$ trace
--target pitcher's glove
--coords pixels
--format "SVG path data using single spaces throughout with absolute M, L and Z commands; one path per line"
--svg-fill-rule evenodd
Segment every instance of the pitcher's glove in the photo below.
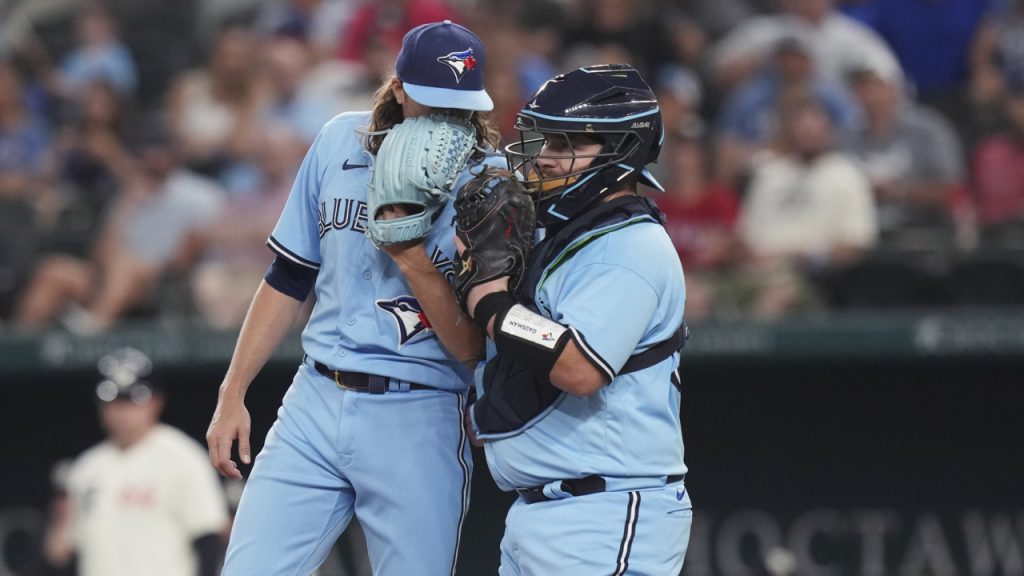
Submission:
M 514 292 L 522 279 L 528 254 L 532 247 L 536 222 L 534 206 L 531 198 L 509 172 L 492 168 L 484 171 L 462 187 L 455 200 L 456 235 L 466 247 L 455 261 L 456 281 L 455 289 L 457 299 L 465 311 L 469 289 L 479 284 L 504 276 L 509 276 L 509 291 Z
M 470 123 L 451 116 L 430 115 L 406 119 L 389 130 L 380 147 L 373 167 L 367 195 L 367 237 L 378 247 L 420 239 L 426 236 L 444 205 L 451 196 L 456 179 L 463 171 L 476 143 L 475 129 Z M 399 206 L 408 215 L 390 220 L 378 219 L 381 209 L 389 206 Z

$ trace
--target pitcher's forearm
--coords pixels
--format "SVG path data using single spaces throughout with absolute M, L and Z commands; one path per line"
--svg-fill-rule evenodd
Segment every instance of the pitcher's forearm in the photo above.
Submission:
M 226 375 L 220 388 L 220 395 L 244 398 L 247 388 L 291 329 L 302 303 L 297 300 L 274 289 L 265 282 L 261 281 L 245 319 Z
M 484 357 L 484 336 L 469 316 L 462 311 L 456 300 L 451 286 L 442 274 L 435 268 L 424 251 L 420 257 L 404 258 L 398 261 L 399 267 L 436 334 L 450 354 L 463 363 L 473 364 Z

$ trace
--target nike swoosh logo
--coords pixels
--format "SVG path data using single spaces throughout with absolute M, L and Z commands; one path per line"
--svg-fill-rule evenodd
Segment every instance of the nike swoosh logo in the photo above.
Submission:
M 361 168 L 367 168 L 369 164 L 350 164 L 347 158 L 343 163 L 342 170 L 347 170 Z
M 677 490 L 676 496 L 677 500 L 677 501 L 681 501 L 684 497 L 686 493 L 685 489 L 681 490 Z

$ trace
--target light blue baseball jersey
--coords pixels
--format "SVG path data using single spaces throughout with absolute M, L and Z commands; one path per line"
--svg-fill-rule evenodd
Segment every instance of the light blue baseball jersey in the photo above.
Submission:
M 466 373 L 442 347 L 392 259 L 365 238 L 367 218 L 366 192 L 374 159 L 363 144 L 370 113 L 340 114 L 322 129 L 304 160 L 280 219 L 268 243 L 274 251 L 292 261 L 319 271 L 315 286 L 317 302 L 302 339 L 308 357 L 299 368 L 243 492 L 225 560 L 223 576 L 273 576 L 313 573 L 355 514 L 363 526 L 374 574 L 410 576 L 453 574 L 462 525 L 468 505 L 473 461 L 462 422 L 466 399 Z M 344 389 L 314 369 L 314 360 L 336 369 L 366 372 L 431 386 L 437 390 L 396 391 L 378 395 Z M 449 201 L 424 243 L 438 270 L 450 276 L 453 250 L 452 208 Z M 405 478 L 416 478 L 412 486 L 394 486 Z M 459 187 L 472 176 L 468 170 L 456 181 Z
M 395 262 L 365 237 L 367 218 L 367 190 L 374 158 L 365 147 L 365 133 L 371 118 L 370 112 L 343 113 L 326 124 L 313 143 L 302 164 L 287 203 L 267 244 L 276 252 L 294 262 L 319 271 L 315 282 L 316 304 L 301 338 L 306 355 L 334 369 L 364 372 L 450 390 L 463 390 L 471 376 L 441 345 Z M 454 248 L 453 203 L 449 201 L 423 243 L 436 268 L 452 280 Z M 457 181 L 455 191 L 472 177 L 473 161 Z M 504 166 L 503 158 L 485 160 L 496 166 Z
M 597 474 L 607 478 L 658 477 L 685 473 L 679 411 L 680 393 L 669 379 L 680 363 L 678 353 L 647 369 L 615 376 L 630 356 L 671 337 L 682 322 L 685 298 L 684 274 L 677 254 L 663 227 L 647 220 L 596 237 L 559 267 L 539 285 L 534 297 L 543 314 L 575 331 L 585 353 L 613 380 L 588 398 L 564 394 L 548 413 L 518 434 L 485 442 L 487 463 L 496 482 L 503 490 L 544 485 L 548 482 Z

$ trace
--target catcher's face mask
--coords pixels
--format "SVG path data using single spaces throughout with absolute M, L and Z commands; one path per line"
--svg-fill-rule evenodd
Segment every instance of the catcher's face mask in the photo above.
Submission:
M 535 119 L 520 115 L 516 123 L 520 136 L 519 140 L 511 143 L 505 148 L 510 170 L 519 174 L 526 189 L 539 203 L 556 196 L 590 172 L 597 171 L 617 159 L 623 157 L 623 152 L 620 148 L 625 139 L 621 133 L 591 133 L 584 131 L 550 131 L 536 125 Z

